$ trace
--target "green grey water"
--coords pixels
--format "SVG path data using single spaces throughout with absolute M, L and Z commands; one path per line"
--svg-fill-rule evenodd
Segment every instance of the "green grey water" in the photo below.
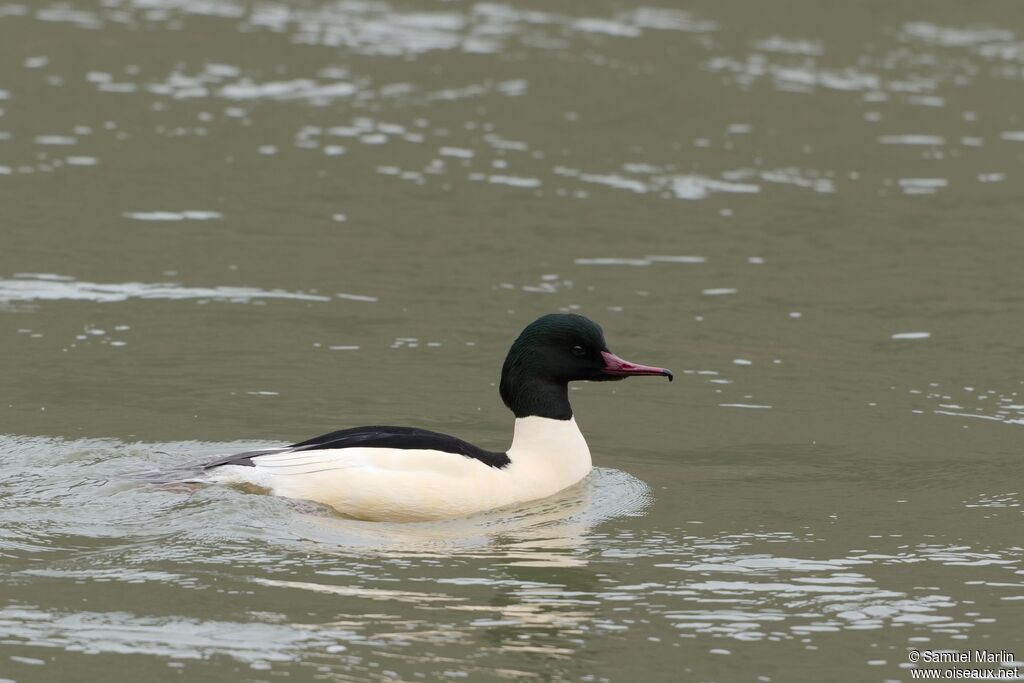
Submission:
M 707 2 L 674 6 L 611 2 L 503 3 L 286 0 L 0 0 L 0 681 L 152 680 L 909 681 L 908 650 L 1006 650 L 1024 661 L 1022 294 L 1024 113 L 1024 17 L 1017 2 Z M 629 359 L 673 368 L 675 384 L 649 379 L 574 387 L 572 402 L 599 469 L 584 484 L 546 501 L 471 519 L 419 525 L 371 524 L 342 519 L 315 505 L 222 488 L 153 483 L 134 477 L 233 451 L 368 423 L 410 424 L 456 434 L 491 449 L 508 445 L 512 420 L 496 394 L 499 365 L 514 335 L 538 314 L 578 310 L 603 324 L 612 350 Z

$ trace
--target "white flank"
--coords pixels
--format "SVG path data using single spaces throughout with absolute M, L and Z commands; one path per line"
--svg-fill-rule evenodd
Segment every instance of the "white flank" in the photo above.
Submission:
M 591 470 L 591 453 L 574 419 L 566 421 L 533 416 L 516 419 L 513 443 L 507 453 L 512 463 L 502 468 L 491 467 L 482 462 L 459 454 L 424 449 L 356 448 L 314 450 L 269 454 L 253 458 L 254 466 L 223 465 L 208 471 L 209 480 L 225 483 L 246 483 L 265 488 L 275 495 L 314 501 L 329 505 L 345 516 L 372 521 L 421 521 L 461 516 L 553 495 L 583 479 Z

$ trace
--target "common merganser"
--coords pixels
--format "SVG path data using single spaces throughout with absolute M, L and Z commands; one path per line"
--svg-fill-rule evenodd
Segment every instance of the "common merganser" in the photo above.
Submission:
M 500 382 L 500 397 L 516 417 L 512 445 L 506 452 L 489 452 L 452 436 L 412 427 L 368 426 L 336 431 L 286 447 L 252 451 L 229 456 L 203 465 L 206 481 L 254 485 L 276 495 L 322 503 L 351 518 L 375 521 L 426 521 L 460 516 L 547 497 L 580 481 L 591 471 L 591 453 L 577 425 L 568 398 L 568 382 L 577 380 L 598 381 L 620 380 L 632 375 L 673 376 L 670 370 L 627 362 L 609 351 L 601 327 L 584 316 L 573 314 L 548 314 L 528 325 L 513 343 L 504 362 Z

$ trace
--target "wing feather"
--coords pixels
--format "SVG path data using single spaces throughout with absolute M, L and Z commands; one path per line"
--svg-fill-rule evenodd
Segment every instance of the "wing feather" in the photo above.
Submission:
M 314 458 L 321 458 L 328 452 L 367 448 L 378 449 L 433 451 L 454 454 L 477 460 L 490 467 L 500 469 L 508 465 L 510 461 L 506 453 L 486 451 L 455 437 L 432 431 L 408 427 L 380 426 L 368 426 L 335 431 L 283 448 L 252 451 L 223 458 L 204 465 L 204 469 L 227 465 L 255 467 L 287 467 L 291 463 L 300 468 L 306 468 L 314 464 L 330 464 L 332 469 L 343 467 L 335 458 L 324 460 L 308 460 L 308 455 L 317 454 Z

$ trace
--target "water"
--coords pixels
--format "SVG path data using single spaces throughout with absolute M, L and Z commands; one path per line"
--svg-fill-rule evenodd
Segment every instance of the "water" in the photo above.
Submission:
M 123 680 L 242 680 L 909 681 L 908 650 L 1007 650 L 1024 660 L 1021 475 L 1024 378 L 1020 374 L 1020 171 L 1024 153 L 1024 22 L 1015 3 L 691 3 L 684 8 L 615 2 L 538 4 L 190 0 L 0 3 L 0 346 L 4 359 L 0 438 L 0 680 L 92 680 L 116 671 Z M 319 506 L 231 489 L 155 483 L 142 476 L 229 452 L 366 423 L 410 424 L 453 433 L 492 449 L 507 446 L 512 421 L 497 398 L 496 378 L 510 339 L 536 315 L 578 310 L 603 323 L 612 349 L 628 359 L 671 367 L 680 381 L 581 385 L 570 396 L 599 468 L 587 482 L 550 500 L 474 519 L 418 525 L 369 524 L 340 519 Z

